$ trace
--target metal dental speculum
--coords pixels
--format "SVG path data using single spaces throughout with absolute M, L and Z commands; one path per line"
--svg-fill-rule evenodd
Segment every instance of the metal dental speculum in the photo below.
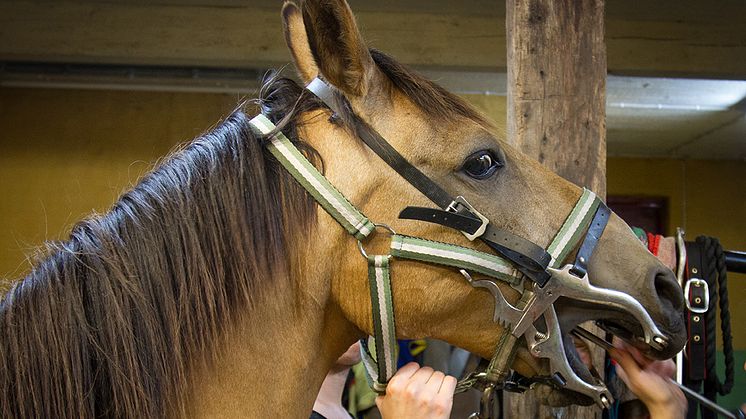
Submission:
M 519 309 L 507 301 L 494 280 L 474 279 L 465 271 L 460 271 L 474 287 L 485 288 L 493 295 L 495 306 L 493 321 L 510 330 L 514 337 L 524 337 L 528 348 L 535 357 L 549 359 L 551 380 L 556 386 L 589 396 L 602 407 L 608 407 L 614 401 L 604 384 L 600 381 L 594 384 L 588 383 L 579 377 L 571 367 L 565 353 L 559 321 L 553 304 L 560 297 L 568 298 L 573 300 L 607 305 L 630 314 L 638 321 L 643 331 L 645 343 L 656 349 L 662 349 L 667 345 L 667 340 L 638 301 L 627 294 L 614 290 L 596 287 L 590 284 L 587 274 L 582 277 L 575 276 L 572 272 L 572 265 L 567 265 L 561 269 L 548 268 L 551 278 L 543 288 L 535 283 L 527 302 Z M 545 332 L 539 332 L 534 323 L 543 317 Z

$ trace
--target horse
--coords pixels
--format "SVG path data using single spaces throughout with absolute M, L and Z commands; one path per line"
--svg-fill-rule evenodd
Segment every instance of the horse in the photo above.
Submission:
M 321 75 L 345 100 L 345 108 L 336 113 L 290 78 L 275 76 L 266 81 L 257 100 L 245 103 L 210 131 L 172 153 L 119 198 L 106 214 L 92 216 L 75 225 L 68 241 L 53 243 L 27 276 L 15 284 L 0 303 L 0 417 L 125 417 L 206 416 L 307 417 L 326 372 L 352 343 L 374 332 L 365 264 L 352 240 L 264 147 L 271 136 L 258 133 L 250 124 L 251 115 L 261 112 L 353 203 L 374 219 L 412 235 L 491 252 L 488 246 L 442 226 L 397 218 L 400 209 L 410 205 L 428 206 L 428 200 L 362 143 L 358 137 L 360 120 L 374 129 L 416 167 L 447 190 L 460 193 L 499 227 L 540 245 L 548 246 L 582 191 L 507 144 L 503 127 L 494 126 L 460 99 L 381 52 L 367 47 L 345 0 L 310 0 L 297 4 L 288 0 L 282 7 L 283 32 L 302 83 Z M 466 282 L 459 272 L 446 267 L 404 260 L 393 265 L 392 291 L 398 338 L 436 337 L 489 359 L 503 327 L 493 322 L 494 296 Z M 644 248 L 622 220 L 612 214 L 587 268 L 593 285 L 626 293 L 640 301 L 670 343 L 663 349 L 647 349 L 650 356 L 668 359 L 684 346 L 683 297 L 674 275 Z M 623 312 L 599 305 L 571 304 L 558 299 L 556 306 L 564 334 L 586 320 L 606 320 L 638 337 L 641 328 Z M 511 367 L 525 376 L 540 375 L 545 366 L 524 347 L 519 348 Z M 364 243 L 368 252 L 385 253 L 386 237 L 377 235 Z M 553 404 L 583 402 L 576 393 L 552 392 Z M 506 298 L 514 302 L 520 296 L 516 289 L 498 284 Z M 566 347 L 567 357 L 578 360 L 572 345 Z

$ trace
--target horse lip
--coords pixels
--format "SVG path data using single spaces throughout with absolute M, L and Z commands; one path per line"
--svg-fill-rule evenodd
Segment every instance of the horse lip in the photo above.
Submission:
M 557 307 L 562 332 L 571 330 L 577 325 L 587 321 L 594 321 L 603 330 L 623 340 L 629 344 L 635 347 L 644 355 L 651 359 L 656 359 L 660 360 L 670 358 L 671 346 L 659 350 L 654 348 L 644 342 L 644 333 L 641 325 L 626 313 L 621 311 L 611 310 L 604 313 L 600 314 L 593 309 L 597 308 L 590 304 L 583 306 L 576 304 L 568 305 L 562 304 Z M 666 338 L 672 343 L 675 339 L 666 333 Z
M 642 330 L 640 326 L 633 322 L 629 322 L 622 319 L 617 319 L 609 320 L 605 319 L 596 321 L 596 323 L 601 329 L 633 346 L 641 352 L 641 354 L 650 359 L 661 359 L 665 358 L 662 352 L 645 343 L 642 334 Z

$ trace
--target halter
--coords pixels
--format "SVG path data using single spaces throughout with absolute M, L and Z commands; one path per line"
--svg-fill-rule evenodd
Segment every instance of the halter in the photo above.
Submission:
M 504 385 L 512 364 L 519 338 L 524 337 L 533 356 L 549 359 L 551 375 L 543 378 L 543 382 L 589 396 L 602 407 L 607 407 L 614 401 L 602 382 L 586 383 L 572 370 L 565 354 L 558 320 L 553 303 L 560 297 L 607 305 L 631 314 L 642 326 L 645 343 L 657 349 L 665 347 L 667 341 L 640 303 L 627 294 L 614 290 L 595 287 L 588 280 L 587 265 L 612 212 L 595 194 L 586 188 L 547 249 L 496 227 L 461 196 L 453 198 L 400 154 L 370 126 L 353 113 L 360 138 L 392 168 L 440 208 L 406 207 L 398 217 L 435 223 L 462 231 L 469 240 L 481 239 L 500 256 L 456 245 L 398 234 L 386 225 L 373 223 L 325 178 L 266 116 L 260 114 L 250 121 L 251 125 L 270 140 L 265 144 L 273 156 L 344 229 L 358 241 L 359 250 L 367 262 L 373 319 L 373 336 L 361 342 L 361 353 L 373 389 L 382 393 L 396 370 L 397 348 L 391 283 L 390 266 L 396 258 L 440 265 L 458 269 L 472 286 L 486 289 L 493 295 L 495 306 L 493 320 L 503 326 L 494 354 L 485 370 L 470 374 L 458 384 L 457 392 L 475 387 L 483 389 L 483 399 L 492 397 L 496 388 Z M 343 98 L 317 77 L 306 87 L 336 113 L 344 106 Z M 390 253 L 382 255 L 368 255 L 362 244 L 377 230 L 386 230 L 391 237 Z M 472 274 L 479 274 L 508 284 L 523 293 L 516 306 L 508 302 L 494 281 L 473 278 Z M 559 267 L 583 239 L 573 264 Z M 543 321 L 544 325 L 537 330 L 536 321 Z

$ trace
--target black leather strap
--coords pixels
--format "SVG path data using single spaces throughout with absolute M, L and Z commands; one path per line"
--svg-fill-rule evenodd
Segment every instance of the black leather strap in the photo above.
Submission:
M 357 130 L 357 134 L 366 145 L 395 171 L 435 204 L 442 208 L 446 208 L 453 202 L 453 198 L 444 190 L 416 167 L 409 162 L 380 135 L 369 125 L 355 114 L 354 117 Z
M 592 256 L 598 242 L 605 229 L 610 217 L 611 211 L 605 203 L 600 202 L 598 207 L 575 259 L 571 272 L 580 277 L 584 277 L 587 272 L 587 266 Z
M 552 257 L 544 249 L 532 242 L 488 224 L 484 234 L 479 238 L 496 251 L 526 270 L 530 276 L 542 286 L 548 278 L 544 278 L 541 272 L 545 271 Z M 399 218 L 430 222 L 472 234 L 480 228 L 482 223 L 480 219 L 459 213 L 432 208 L 410 206 L 400 212 Z
M 482 223 L 481 219 L 475 218 L 471 216 L 462 215 L 457 213 L 434 208 L 409 206 L 405 208 L 399 213 L 398 218 L 405 219 L 423 221 L 437 224 L 448 227 L 471 234 L 473 234 L 478 230 Z
M 688 340 L 686 351 L 685 386 L 701 394 L 703 382 L 706 377 L 706 326 L 704 313 L 696 313 L 686 310 Z M 702 252 L 697 242 L 686 242 L 687 263 L 686 276 L 687 281 L 693 278 L 702 278 L 703 268 Z M 705 301 L 704 287 L 690 286 L 688 295 L 684 296 L 693 307 L 697 307 L 696 298 Z M 696 403 L 690 401 L 687 418 L 692 419 L 697 418 L 697 413 L 700 409 Z
M 689 339 L 687 348 L 688 352 L 688 378 L 693 381 L 705 380 L 706 343 L 705 340 L 705 318 L 704 313 L 693 313 L 687 309 L 687 318 Z M 697 243 L 685 242 L 687 253 L 687 280 L 694 278 L 702 278 L 703 271 L 702 254 L 701 250 Z M 684 296 L 689 300 L 692 307 L 700 306 L 706 299 L 704 287 L 691 286 L 689 289 L 689 295 Z

